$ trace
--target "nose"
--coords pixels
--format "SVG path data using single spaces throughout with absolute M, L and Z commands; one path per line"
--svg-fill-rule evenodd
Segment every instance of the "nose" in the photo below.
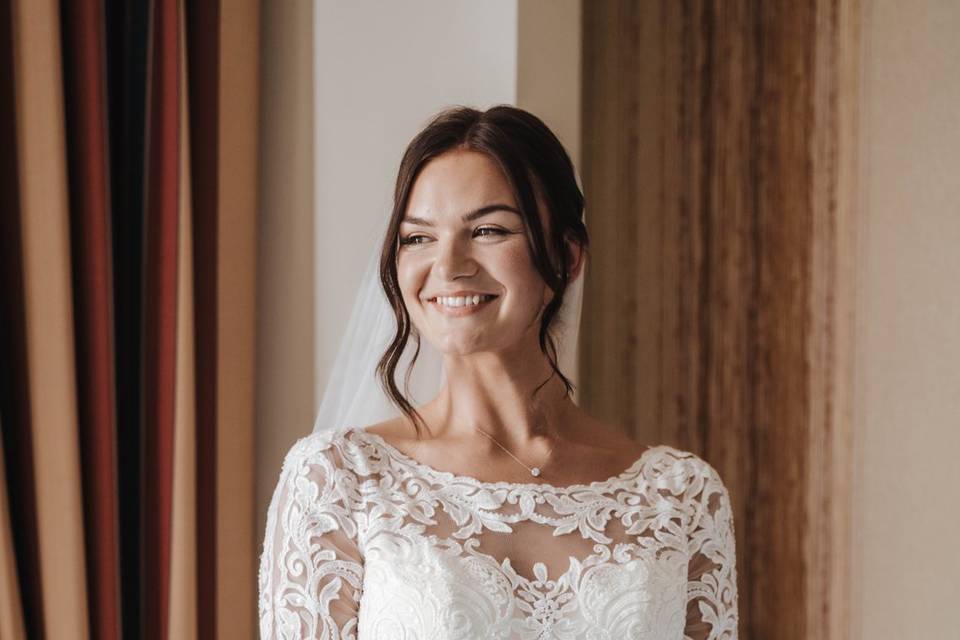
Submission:
M 473 276 L 476 272 L 476 264 L 470 254 L 470 249 L 453 238 L 446 241 L 439 241 L 440 247 L 433 269 L 439 277 L 445 280 L 450 281 L 462 276 Z

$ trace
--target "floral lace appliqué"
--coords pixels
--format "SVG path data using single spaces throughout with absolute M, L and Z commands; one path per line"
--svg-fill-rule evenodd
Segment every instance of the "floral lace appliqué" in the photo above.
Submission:
M 270 506 L 259 575 L 261 638 L 410 639 L 496 638 L 501 639 L 736 639 L 738 617 L 733 519 L 728 493 L 716 471 L 698 456 L 663 445 L 649 449 L 623 473 L 604 481 L 558 488 L 548 484 L 490 483 L 437 470 L 409 458 L 376 434 L 354 428 L 340 433 L 322 432 L 301 439 L 288 453 Z

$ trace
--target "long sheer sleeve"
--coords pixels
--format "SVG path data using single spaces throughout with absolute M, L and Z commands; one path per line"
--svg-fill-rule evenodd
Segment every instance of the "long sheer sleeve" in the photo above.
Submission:
M 357 545 L 357 526 L 352 517 L 344 487 L 350 480 L 348 473 L 334 465 L 334 456 L 313 436 L 300 441 L 288 453 L 269 508 L 264 542 L 259 571 L 259 609 L 261 638 L 265 640 L 315 638 L 334 640 L 355 639 L 363 574 L 363 560 Z
M 686 640 L 736 640 L 738 636 L 738 601 L 734 526 L 731 504 L 727 490 L 716 471 L 707 464 L 703 486 L 697 501 L 697 510 L 689 536 L 689 553 L 687 592 L 687 616 L 685 635 Z

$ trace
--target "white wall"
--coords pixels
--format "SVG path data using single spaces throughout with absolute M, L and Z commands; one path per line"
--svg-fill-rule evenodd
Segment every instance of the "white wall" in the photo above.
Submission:
M 879 0 L 864 4 L 864 92 L 861 104 L 861 194 L 866 223 L 861 238 L 856 377 L 859 454 L 855 526 L 859 638 L 875 640 L 910 638 L 960 638 L 955 610 L 960 599 L 960 300 L 960 38 L 960 3 L 953 0 L 927 0 L 907 3 Z

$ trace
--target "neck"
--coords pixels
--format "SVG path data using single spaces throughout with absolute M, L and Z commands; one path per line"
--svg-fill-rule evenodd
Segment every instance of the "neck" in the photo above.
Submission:
M 554 371 L 537 347 L 537 357 L 513 357 L 499 353 L 472 354 L 468 357 L 445 357 L 446 383 L 435 400 L 426 407 L 433 436 L 469 439 L 477 435 L 477 429 L 484 431 L 505 446 L 521 449 L 540 439 L 550 440 L 563 433 L 568 419 L 576 409 L 558 375 L 549 376 Z M 533 391 L 550 376 L 550 381 L 541 387 L 534 398 Z

